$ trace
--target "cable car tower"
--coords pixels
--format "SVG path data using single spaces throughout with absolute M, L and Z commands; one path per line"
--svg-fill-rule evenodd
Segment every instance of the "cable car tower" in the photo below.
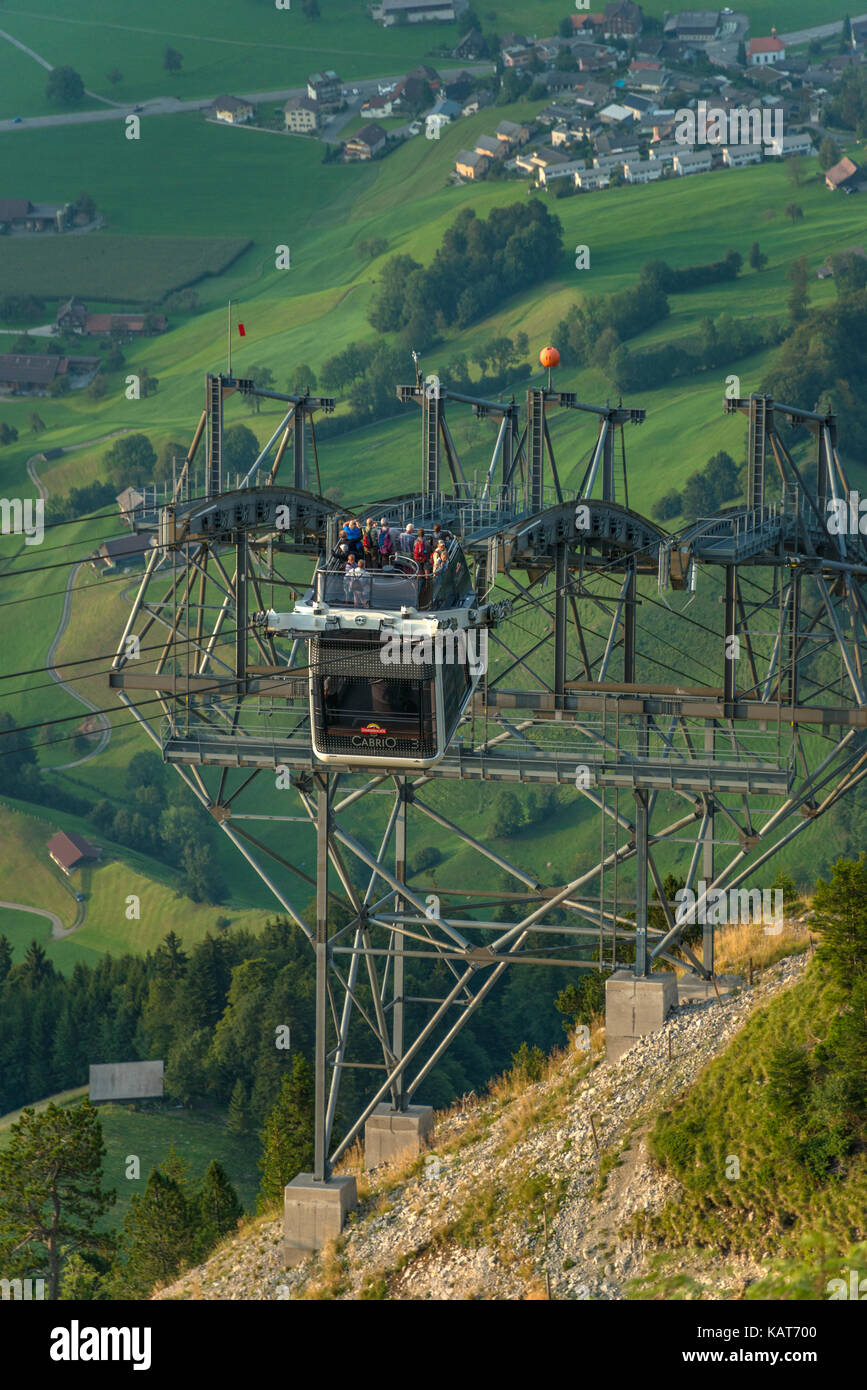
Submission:
M 350 580 L 333 559 L 343 508 L 310 488 L 309 458 L 319 472 L 314 418 L 335 408 L 332 397 L 275 393 L 229 375 L 208 375 L 202 415 L 158 532 L 109 676 L 109 684 L 306 938 L 315 952 L 315 1168 L 287 1188 L 287 1260 L 306 1253 L 339 1227 L 353 1199 L 354 1179 L 332 1175 L 335 1163 L 364 1135 L 368 1164 L 425 1138 L 431 1112 L 416 1102 L 432 1069 L 510 966 L 553 963 L 567 970 L 627 970 L 637 989 L 655 989 L 661 963 L 686 965 L 700 981 L 714 975 L 713 928 L 706 925 L 698 952 L 682 941 L 684 926 L 665 894 L 661 855 L 678 853 L 700 907 L 712 890 L 736 888 L 867 776 L 865 642 L 867 551 L 861 534 L 837 534 L 828 513 L 849 497 L 832 415 L 797 409 L 756 394 L 724 405 L 748 421 L 748 499 L 671 534 L 629 506 L 625 435 L 645 419 L 642 408 L 587 404 L 551 385 L 557 352 L 547 348 L 548 383 L 528 390 L 524 418 L 517 402 L 455 393 L 433 376 L 397 387 L 400 400 L 421 410 L 420 489 L 361 505 L 360 514 L 449 533 L 448 565 L 434 577 L 405 562 Z M 444 815 L 436 792 L 447 780 L 558 787 L 591 804 L 599 830 L 599 862 L 550 884 L 485 838 L 479 827 Z M 222 461 L 223 401 L 234 393 L 282 402 L 286 413 L 247 475 L 225 491 Z M 433 826 L 480 866 L 463 886 L 436 887 L 407 871 L 407 840 Z M 448 422 L 453 410 L 466 407 L 496 430 L 486 474 L 470 482 Z M 555 458 L 554 437 L 563 410 L 593 417 L 597 434 L 568 487 Z M 777 425 L 806 429 L 815 441 L 811 475 L 802 475 Z M 352 1072 L 364 1104 L 334 1139 L 342 1085 Z M 719 598 L 713 622 L 689 613 L 698 577 Z M 204 438 L 204 495 L 191 496 L 192 469 Z M 437 664 L 435 643 L 449 640 L 464 656 Z M 155 630 L 165 641 L 148 661 L 144 639 Z M 487 650 L 487 662 L 467 660 L 469 639 Z M 314 890 L 315 917 L 303 907 Z

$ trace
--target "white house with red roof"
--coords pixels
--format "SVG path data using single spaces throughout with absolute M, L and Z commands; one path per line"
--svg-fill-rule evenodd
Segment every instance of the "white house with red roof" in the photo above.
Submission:
M 779 64 L 784 61 L 786 56 L 786 46 L 777 36 L 775 28 L 770 37 L 757 37 L 750 40 L 747 50 L 748 65 L 754 66 Z

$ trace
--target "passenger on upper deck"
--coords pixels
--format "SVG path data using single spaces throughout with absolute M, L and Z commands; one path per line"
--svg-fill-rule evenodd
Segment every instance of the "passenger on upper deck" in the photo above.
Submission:
M 400 533 L 398 542 L 401 552 L 408 555 L 412 554 L 413 549 L 415 542 L 415 527 L 409 522 L 404 531 Z
M 343 529 L 344 535 L 350 550 L 357 557 L 360 553 L 362 532 L 357 518 L 352 518 L 349 522 L 345 523 Z
M 446 541 L 452 539 L 452 533 L 442 527 L 441 523 L 437 522 L 432 529 L 432 543 L 435 547 L 441 540 Z
M 378 534 L 378 546 L 381 565 L 390 564 L 394 553 L 394 544 L 392 539 L 391 530 L 387 522 L 386 518 L 381 518 L 380 527 Z
M 412 556 L 416 563 L 423 569 L 427 568 L 430 556 L 430 553 L 423 528 L 419 528 L 412 552 Z
M 432 572 L 434 577 L 438 576 L 448 563 L 448 555 L 445 543 L 441 540 L 436 546 L 432 558 Z

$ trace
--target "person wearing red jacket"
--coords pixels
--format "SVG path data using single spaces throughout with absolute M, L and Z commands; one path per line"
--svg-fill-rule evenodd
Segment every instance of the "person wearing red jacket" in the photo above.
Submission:
M 430 552 L 425 537 L 424 529 L 419 528 L 416 541 L 413 547 L 412 555 L 415 562 L 423 569 L 427 568 L 430 556 Z

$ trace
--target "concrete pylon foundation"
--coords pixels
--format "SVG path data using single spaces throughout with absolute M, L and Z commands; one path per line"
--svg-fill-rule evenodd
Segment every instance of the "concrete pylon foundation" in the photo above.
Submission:
M 312 1173 L 299 1173 L 284 1189 L 284 1238 L 282 1246 L 284 1266 L 293 1266 L 323 1247 L 326 1241 L 341 1234 L 348 1213 L 357 1205 L 356 1179 L 352 1175 L 332 1177 L 325 1181 L 315 1181 Z
M 387 1102 L 377 1106 L 366 1122 L 364 1139 L 365 1169 L 371 1169 L 398 1156 L 408 1156 L 420 1154 L 428 1145 L 433 1129 L 433 1107 L 409 1104 L 404 1111 L 396 1111 Z
M 606 982 L 606 1058 L 614 1062 L 642 1036 L 661 1029 L 669 1012 L 678 1004 L 677 977 L 673 972 L 661 972 L 646 976 L 637 976 L 627 968 L 613 973 Z

